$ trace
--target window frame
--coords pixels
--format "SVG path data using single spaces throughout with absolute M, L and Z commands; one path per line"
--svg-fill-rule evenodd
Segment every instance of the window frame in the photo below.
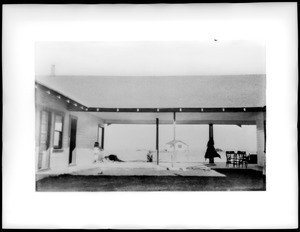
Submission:
M 63 143 L 64 127 L 64 114 L 57 112 L 53 112 L 54 116 L 53 114 L 54 121 L 53 122 L 53 150 L 56 151 L 63 149 Z M 55 130 L 56 117 L 59 116 L 62 118 L 62 126 L 61 131 L 59 131 Z M 58 144 L 60 145 L 56 146 L 54 144 L 55 136 L 55 132 L 59 132 L 60 135 Z

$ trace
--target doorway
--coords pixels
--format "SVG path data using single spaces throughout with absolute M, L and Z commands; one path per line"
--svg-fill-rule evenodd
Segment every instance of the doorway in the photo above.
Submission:
M 104 149 L 104 127 L 103 127 L 99 125 L 98 126 L 97 138 L 97 142 L 98 142 L 100 147 L 103 149 Z
M 76 147 L 76 142 L 77 124 L 77 118 L 73 116 L 70 116 L 70 129 L 69 134 L 70 138 L 69 155 L 69 165 L 77 163 L 75 162 L 76 160 L 75 153 L 74 151 Z
M 40 122 L 40 134 L 39 149 L 38 168 L 40 170 L 46 169 L 50 168 L 50 142 L 51 122 L 51 113 L 48 111 L 43 110 L 41 111 Z

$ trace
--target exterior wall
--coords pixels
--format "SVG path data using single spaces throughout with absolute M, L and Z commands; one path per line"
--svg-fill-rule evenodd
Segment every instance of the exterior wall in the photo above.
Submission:
M 41 110 L 47 110 L 51 112 L 52 118 L 50 138 L 50 168 L 52 172 L 63 173 L 71 172 L 77 169 L 84 168 L 91 166 L 93 159 L 93 146 L 95 141 L 97 141 L 98 129 L 98 125 L 103 123 L 100 118 L 86 112 L 67 111 L 67 104 L 69 103 L 64 102 L 51 94 L 50 95 L 43 91 L 36 90 L 36 138 L 36 170 L 38 171 L 39 142 L 40 138 L 40 116 Z M 54 113 L 61 113 L 64 117 L 63 122 L 62 149 L 57 150 L 53 148 L 54 122 Z M 69 163 L 69 154 L 70 132 L 70 115 L 71 115 L 77 118 L 76 144 L 75 153 L 75 164 L 70 166 Z
M 258 165 L 263 167 L 265 168 L 266 155 L 265 152 L 265 130 L 264 125 L 265 115 L 266 114 L 262 113 L 257 117 L 256 123 L 257 133 L 256 132 L 257 138 L 257 149 Z
M 186 151 L 188 150 L 188 146 L 185 144 L 178 142 L 174 145 L 176 146 L 176 151 Z M 167 144 L 166 146 L 166 150 L 169 151 L 173 151 L 174 148 L 173 147 L 171 144 Z M 178 148 L 178 144 L 179 145 L 183 146 L 180 148 Z

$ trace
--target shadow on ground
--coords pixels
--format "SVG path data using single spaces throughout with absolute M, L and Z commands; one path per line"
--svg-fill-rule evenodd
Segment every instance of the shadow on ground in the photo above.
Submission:
M 217 171 L 227 176 L 225 177 L 173 176 L 103 176 L 105 175 L 93 176 L 73 175 L 67 174 L 45 178 L 36 182 L 36 191 L 47 191 L 51 192 L 58 191 L 136 191 L 262 191 L 266 190 L 266 181 L 265 177 L 261 172 L 249 169 L 218 169 Z

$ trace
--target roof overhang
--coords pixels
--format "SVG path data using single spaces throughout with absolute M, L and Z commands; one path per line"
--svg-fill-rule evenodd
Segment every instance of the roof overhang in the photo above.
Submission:
M 262 107 L 266 105 L 265 88 L 266 90 L 266 76 L 262 75 L 208 76 L 188 76 L 134 77 L 123 76 L 119 77 L 87 76 L 37 76 L 35 81 L 48 88 L 54 90 L 72 99 L 89 108 L 182 108 L 233 108 L 256 107 Z
M 266 112 L 266 106 L 260 107 L 193 107 L 159 108 L 114 108 L 92 107 L 88 107 L 51 88 L 37 82 L 36 83 L 36 89 L 46 93 L 55 97 L 66 104 L 69 111 L 84 112 L 92 114 L 101 119 L 104 124 L 155 124 L 158 118 L 160 124 L 173 124 L 174 114 L 176 114 L 176 124 L 222 124 L 245 125 L 255 125 L 259 114 Z

